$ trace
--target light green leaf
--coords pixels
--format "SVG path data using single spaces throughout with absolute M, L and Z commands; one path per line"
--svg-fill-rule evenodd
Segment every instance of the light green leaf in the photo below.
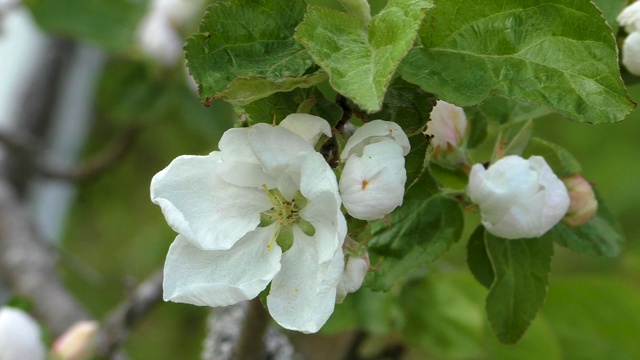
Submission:
M 367 0 L 339 0 L 340 3 L 347 12 L 348 13 L 360 22 L 362 27 L 366 29 L 368 24 L 371 19 L 371 10 L 369 4 Z
M 383 10 L 373 17 L 368 26 L 368 31 L 362 28 L 359 20 L 348 14 L 321 7 L 310 6 L 304 20 L 296 30 L 296 38 L 309 52 L 313 58 L 329 75 L 332 88 L 355 102 L 366 111 L 378 111 L 381 107 L 385 92 L 399 63 L 412 46 L 420 24 L 427 10 L 433 6 L 431 0 L 391 0 Z
M 553 242 L 549 234 L 539 238 L 510 240 L 499 238 L 485 231 L 485 241 L 487 252 L 494 268 L 495 279 L 487 297 L 486 308 L 489 320 L 494 331 L 501 342 L 509 344 L 517 342 L 529 326 L 542 306 L 547 293 L 548 281 L 551 258 L 553 254 Z
M 58 34 L 93 42 L 109 50 L 116 51 L 122 51 L 131 44 L 139 22 L 147 8 L 147 0 L 134 1 L 126 0 L 24 0 L 23 2 L 31 11 L 37 23 L 45 30 Z
M 570 176 L 581 172 L 581 167 L 579 163 L 572 154 L 565 149 L 558 145 L 538 138 L 532 138 L 524 152 L 523 156 L 527 158 L 533 155 L 538 155 L 544 157 L 546 161 L 557 176 L 562 177 Z
M 584 253 L 594 255 L 603 255 L 612 257 L 619 256 L 624 238 L 617 226 L 617 219 L 609 211 L 604 204 L 601 198 L 596 194 L 598 201 L 598 209 L 593 219 L 586 223 L 578 227 L 571 227 L 562 222 L 556 225 L 551 231 L 554 241 L 558 244 L 579 253 Z
M 423 47 L 413 49 L 400 65 L 399 71 L 405 80 L 415 83 L 445 100 L 460 106 L 475 105 L 492 96 L 523 100 L 547 107 L 578 121 L 594 123 L 609 123 L 622 120 L 633 110 L 634 106 L 620 78 L 616 43 L 599 10 L 588 0 L 565 1 L 559 0 L 501 0 L 477 1 L 468 0 L 460 2 L 443 1 L 429 14 L 420 31 Z
M 234 0 L 229 2 L 217 3 L 209 8 L 200 25 L 199 32 L 190 37 L 185 45 L 186 55 L 190 72 L 199 85 L 200 99 L 205 103 L 222 96 L 231 103 L 245 104 L 278 91 L 289 91 L 296 87 L 308 87 L 324 79 L 322 75 L 306 74 L 313 62 L 305 50 L 293 40 L 294 30 L 303 17 L 306 4 L 301 0 L 256 0 Z
M 489 289 L 492 285 L 494 283 L 495 277 L 492 264 L 487 252 L 485 241 L 485 230 L 483 226 L 478 226 L 469 239 L 467 246 L 467 263 L 471 272 L 477 281 L 484 286 Z
M 396 280 L 422 265 L 428 264 L 434 261 L 447 251 L 452 244 L 460 238 L 463 227 L 463 214 L 457 202 L 444 196 L 439 195 L 428 198 L 427 189 L 416 183 L 406 195 L 404 204 L 389 215 L 390 227 L 378 223 L 373 231 L 374 235 L 369 245 L 369 251 L 383 257 L 382 266 L 375 271 L 369 273 L 365 281 L 366 285 L 374 290 L 389 290 Z

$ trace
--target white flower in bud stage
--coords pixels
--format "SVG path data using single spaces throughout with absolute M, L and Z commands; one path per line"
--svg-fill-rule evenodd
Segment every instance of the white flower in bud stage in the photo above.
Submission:
M 46 357 L 46 351 L 42 342 L 40 329 L 35 320 L 24 311 L 14 308 L 4 306 L 0 308 L 0 360 L 44 360 Z
M 404 190 L 406 175 L 404 156 L 408 154 L 410 146 L 407 136 L 398 124 L 389 121 L 375 120 L 362 126 L 349 138 L 341 154 L 341 160 L 345 163 L 340 180 L 340 191 L 344 205 L 349 214 L 358 219 L 369 220 L 380 219 L 403 203 Z
M 335 175 L 320 153 L 312 147 L 322 134 L 331 135 L 330 125 L 322 118 L 304 114 L 294 114 L 283 120 L 279 126 L 260 124 L 247 128 L 233 128 L 224 133 L 219 144 L 220 150 L 205 156 L 180 156 L 153 178 L 151 185 L 151 200 L 160 206 L 170 226 L 179 234 L 170 248 L 165 265 L 164 300 L 209 306 L 224 306 L 254 298 L 271 283 L 266 303 L 271 316 L 284 328 L 305 332 L 317 332 L 334 310 L 337 287 L 344 269 L 342 246 L 346 233 L 346 223 L 340 208 L 341 204 Z
M 427 125 L 426 134 L 432 136 L 431 143 L 434 148 L 439 149 L 446 150 L 450 148 L 454 148 L 458 146 L 467 128 L 467 119 L 463 109 L 459 107 L 444 101 L 437 101 L 436 105 L 433 109 L 430 115 L 430 120 Z
M 472 201 L 480 206 L 482 223 L 489 232 L 497 236 L 507 239 L 529 238 L 542 236 L 563 218 L 569 207 L 570 200 L 566 187 L 560 179 L 556 176 L 543 158 L 539 156 L 533 156 L 526 160 L 521 157 L 513 155 L 504 158 L 491 165 L 487 171 L 481 164 L 477 164 L 472 167 L 469 179 L 468 194 Z
M 56 340 L 53 346 L 52 352 L 56 360 L 87 360 L 92 358 L 95 352 L 96 342 L 96 338 L 98 334 L 99 324 L 95 321 L 80 321 L 71 326 L 67 331 Z
M 640 31 L 640 2 L 636 2 L 623 9 L 623 11 L 618 15 L 617 20 L 620 25 L 625 27 L 626 32 L 630 34 L 637 31 Z
M 368 272 L 370 265 L 369 255 L 365 253 L 361 256 L 351 255 L 347 255 L 346 258 L 345 268 L 341 279 L 338 286 L 336 302 L 341 303 L 348 293 L 352 293 L 356 291 L 361 287 L 365 277 Z
M 629 72 L 636 75 L 640 75 L 640 31 L 637 31 L 630 34 L 625 40 L 622 47 L 622 62 Z

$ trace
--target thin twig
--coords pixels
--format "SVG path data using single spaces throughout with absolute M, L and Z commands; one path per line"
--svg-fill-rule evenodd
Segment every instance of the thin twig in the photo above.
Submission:
M 56 166 L 48 162 L 43 161 L 40 156 L 45 150 L 43 145 L 33 136 L 25 132 L 14 130 L 0 129 L 0 143 L 5 144 L 10 151 L 18 152 L 24 154 L 36 171 L 42 175 L 51 178 L 67 180 L 73 182 L 82 182 L 101 174 L 121 160 L 133 144 L 136 137 L 139 132 L 139 127 L 130 126 L 124 130 L 122 134 L 115 140 L 113 145 L 107 148 L 84 164 L 74 168 Z
M 155 273 L 137 287 L 129 299 L 120 305 L 107 317 L 103 323 L 102 331 L 98 345 L 98 353 L 112 360 L 131 330 L 162 298 L 162 290 L 163 274 L 161 269 Z
M 69 293 L 56 273 L 56 261 L 57 255 L 40 237 L 36 230 L 28 210 L 18 200 L 17 194 L 5 177 L 0 175 L 0 275 L 15 293 L 23 295 L 32 300 L 35 313 L 51 330 L 54 335 L 59 335 L 77 321 L 90 318 L 77 300 Z

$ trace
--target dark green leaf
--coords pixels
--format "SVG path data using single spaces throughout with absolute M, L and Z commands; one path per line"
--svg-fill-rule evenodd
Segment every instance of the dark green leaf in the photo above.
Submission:
M 365 281 L 367 285 L 374 290 L 388 290 L 396 280 L 422 265 L 431 263 L 447 251 L 452 244 L 460 238 L 464 224 L 462 212 L 457 202 L 449 198 L 439 195 L 429 198 L 427 187 L 422 187 L 419 181 L 408 191 L 404 204 L 389 215 L 390 227 L 380 226 L 374 227 L 374 235 L 372 240 L 369 244 L 370 251 L 383 257 L 382 267 L 369 273 Z
M 426 154 L 429 143 L 426 137 L 420 134 L 409 138 L 411 149 L 405 158 L 405 168 L 407 172 L 407 180 L 405 186 L 408 189 L 418 180 L 425 170 L 426 162 Z M 435 193 L 437 186 L 434 179 L 429 185 Z M 430 174 L 425 174 L 425 177 L 430 176 Z M 424 181 L 428 179 L 423 179 Z
M 485 230 L 483 226 L 478 226 L 469 239 L 467 247 L 467 263 L 471 272 L 477 281 L 488 289 L 491 287 L 495 279 L 495 277 L 492 263 L 488 255 L 485 243 Z
M 304 20 L 296 30 L 296 38 L 309 52 L 314 59 L 329 75 L 331 84 L 335 90 L 352 100 L 366 111 L 377 111 L 381 108 L 386 89 L 390 82 L 400 61 L 407 53 L 412 46 L 417 34 L 418 29 L 427 9 L 433 6 L 431 0 L 391 0 L 383 10 L 371 19 L 367 29 L 363 29 L 359 20 L 348 14 L 321 7 L 310 6 Z
M 466 188 L 468 183 L 468 174 L 462 170 L 458 168 L 451 168 L 444 166 L 439 165 L 434 162 L 429 162 L 429 168 L 434 178 L 443 186 L 450 189 L 462 190 Z
M 306 70 L 312 66 L 312 60 L 304 49 L 293 40 L 294 29 L 303 18 L 306 4 L 301 0 L 260 0 L 256 1 L 244 0 L 234 0 L 229 2 L 217 3 L 209 8 L 200 25 L 199 32 L 188 39 L 185 48 L 190 71 L 199 86 L 201 101 L 206 102 L 215 98 L 221 97 L 235 104 L 243 105 L 278 91 L 289 91 L 297 87 L 309 87 L 325 79 L 325 74 L 305 74 Z
M 24 0 L 23 2 L 32 12 L 37 23 L 45 30 L 67 36 L 90 41 L 110 50 L 121 51 L 131 44 L 139 22 L 147 8 L 147 0 L 134 1 L 126 0 Z
M 608 123 L 622 120 L 635 108 L 621 80 L 618 67 L 617 47 L 609 27 L 596 7 L 588 0 L 567 1 L 555 0 L 489 0 L 491 1 L 440 2 L 425 20 L 420 32 L 423 47 L 413 49 L 400 65 L 399 70 L 405 80 L 419 85 L 424 89 L 451 103 L 461 106 L 475 105 L 492 96 L 524 100 L 550 108 L 568 117 L 582 122 Z
M 475 117 L 481 117 L 488 121 L 493 121 L 503 125 L 509 122 L 516 122 L 529 120 L 544 116 L 550 113 L 550 111 L 535 104 L 528 103 L 521 101 L 498 97 L 491 97 L 481 104 L 467 109 L 467 113 Z
M 501 342 L 509 344 L 514 343 L 523 335 L 542 306 L 547 293 L 548 277 L 553 250 L 553 242 L 549 234 L 539 238 L 510 240 L 499 238 L 485 231 L 485 241 L 487 252 L 494 268 L 495 280 L 487 297 L 486 307 L 489 320 L 494 331 Z

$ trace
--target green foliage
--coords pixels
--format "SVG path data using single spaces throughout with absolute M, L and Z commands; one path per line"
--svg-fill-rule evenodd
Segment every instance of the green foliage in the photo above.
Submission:
M 475 105 L 492 96 L 524 100 L 550 108 L 568 117 L 582 122 L 607 123 L 618 121 L 626 117 L 634 107 L 621 80 L 618 69 L 617 48 L 610 29 L 595 6 L 587 0 L 569 2 L 557 0 L 532 1 L 524 0 L 503 1 L 493 0 L 483 2 L 467 1 L 463 4 L 443 1 L 430 14 L 419 31 L 423 46 L 410 51 L 398 70 L 405 80 L 419 85 L 427 91 L 435 93 L 441 98 L 461 106 Z
M 235 0 L 228 2 L 217 3 L 208 9 L 200 25 L 199 32 L 188 39 L 185 48 L 190 72 L 198 84 L 201 101 L 206 102 L 221 97 L 232 103 L 242 105 L 279 91 L 289 91 L 297 87 L 309 87 L 323 80 L 325 75 L 305 73 L 314 64 L 306 51 L 293 40 L 293 31 L 304 15 L 305 5 L 302 0 L 287 1 L 283 0 L 266 1 Z
M 147 0 L 134 1 L 126 0 L 24 0 L 23 3 L 28 6 L 38 24 L 45 30 L 58 34 L 75 38 L 88 40 L 112 51 L 122 51 L 132 43 L 135 31 L 140 20 L 147 8 Z
M 618 24 L 616 19 L 624 7 L 628 5 L 628 0 L 593 0 L 594 4 L 602 11 L 604 17 L 615 33 L 618 29 Z
M 507 344 L 516 342 L 525 332 L 542 306 L 547 293 L 548 281 L 551 258 L 553 254 L 553 242 L 551 236 L 547 235 L 539 238 L 510 240 L 499 238 L 487 232 L 485 236 L 486 250 L 493 266 L 495 278 L 488 295 L 486 304 L 487 314 L 492 327 L 499 340 Z
M 374 290 L 388 290 L 400 277 L 421 266 L 432 262 L 446 252 L 452 244 L 460 238 L 463 226 L 463 218 L 461 209 L 456 201 L 441 195 L 429 197 L 433 189 L 431 184 L 433 180 L 425 178 L 429 172 L 424 172 L 421 177 L 426 179 L 415 184 L 407 193 L 404 204 L 389 215 L 389 227 L 379 223 L 373 230 L 373 238 L 369 244 L 370 251 L 383 257 L 382 266 L 369 274 L 365 280 L 365 284 Z
M 488 289 L 491 287 L 495 279 L 495 275 L 491 261 L 489 257 L 485 241 L 485 230 L 483 226 L 478 226 L 469 239 L 467 246 L 467 263 L 471 272 L 477 281 Z
M 536 155 L 544 157 L 546 161 L 553 170 L 555 174 L 561 177 L 570 176 L 581 172 L 581 166 L 572 154 L 565 149 L 558 145 L 538 138 L 532 138 L 524 152 L 523 156 L 528 158 L 529 156 Z
M 407 53 L 412 46 L 421 22 L 427 9 L 433 6 L 430 0 L 391 0 L 383 10 L 370 20 L 367 31 L 362 28 L 359 20 L 348 14 L 321 7 L 310 6 L 304 20 L 296 30 L 296 38 L 309 52 L 315 61 L 329 76 L 331 85 L 335 90 L 354 101 L 361 108 L 367 111 L 377 111 L 381 108 L 386 89 L 390 82 L 400 61 Z

